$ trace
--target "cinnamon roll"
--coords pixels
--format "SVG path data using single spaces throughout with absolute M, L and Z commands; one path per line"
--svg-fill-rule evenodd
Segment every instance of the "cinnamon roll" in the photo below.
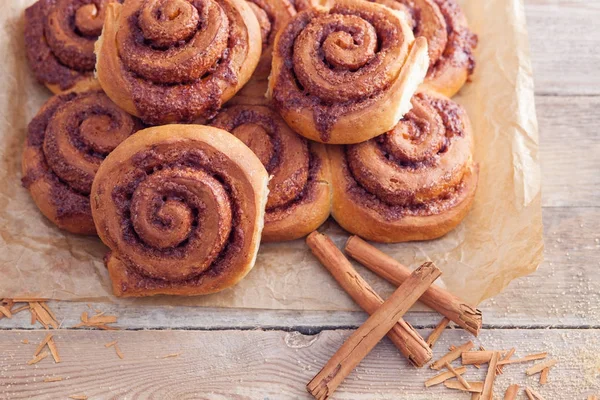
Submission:
M 262 53 L 259 63 L 250 80 L 227 104 L 268 104 L 266 97 L 268 82 L 267 82 L 271 69 L 273 45 L 276 35 L 289 21 L 296 13 L 291 3 L 287 0 L 246 0 L 254 12 L 256 16 L 260 26 L 262 42 Z
M 324 145 L 308 141 L 294 133 L 277 113 L 268 107 L 252 105 L 238 105 L 223 109 L 212 122 L 213 126 L 229 131 L 241 140 L 256 154 L 272 177 L 269 184 L 270 191 L 266 207 L 265 224 L 262 237 L 263 242 L 283 241 L 297 239 L 304 236 L 317 229 L 329 216 L 331 204 L 330 179 L 330 168 Z
M 260 161 L 249 148 L 231 134 L 216 128 L 197 125 L 168 125 L 145 129 L 130 137 L 109 155 L 98 171 L 92 187 L 92 214 L 101 240 L 111 249 L 105 260 L 115 295 L 126 297 L 148 296 L 157 294 L 198 295 L 220 291 L 235 284 L 249 272 L 254 264 L 260 241 L 268 192 L 268 175 Z
M 82 234 L 95 234 L 96 232 L 91 213 L 89 197 L 93 179 L 102 161 L 118 144 L 134 132 L 142 127 L 140 121 L 120 109 L 100 90 L 77 93 L 73 92 L 57 95 L 49 99 L 30 123 L 22 159 L 22 183 L 30 192 L 34 201 L 42 213 L 57 226 L 70 232 Z
M 82 91 L 100 87 L 93 75 L 95 62 L 94 45 L 102 30 L 105 11 L 107 4 L 114 0 L 39 0 L 25 10 L 25 36 L 26 52 L 29 63 L 40 83 L 45 84 L 53 93 L 58 93 L 68 90 Z
M 298 12 L 303 11 L 307 9 L 322 6 L 320 7 L 326 6 L 335 0 L 290 0 L 292 4 Z
M 428 64 L 426 40 L 422 37 L 415 40 L 411 29 L 402 14 L 385 6 L 360 0 L 336 0 L 332 6 L 309 9 L 296 15 L 276 39 L 268 96 L 277 110 L 295 131 L 312 140 L 334 144 L 348 144 L 362 142 L 391 129 L 410 108 L 410 99 L 426 74 Z
M 394 129 L 387 133 L 363 143 L 347 146 L 333 146 L 327 150 L 331 161 L 333 189 L 332 215 L 343 228 L 366 239 L 381 242 L 398 242 L 433 239 L 444 235 L 458 225 L 471 208 L 478 180 L 478 166 L 473 160 L 473 137 L 468 116 L 462 107 L 436 92 L 419 92 L 412 99 L 413 108 Z
M 465 16 L 460 7 L 455 0 L 370 0 L 404 12 L 407 17 L 415 35 L 425 37 L 428 41 L 428 49 L 430 64 L 425 81 L 425 87 L 450 97 L 454 96 L 461 88 L 473 72 L 475 65 L 473 52 L 477 44 L 477 36 L 470 30 Z
M 103 33 L 96 45 L 97 62 L 96 66 L 98 79 L 109 97 L 122 108 L 150 124 L 162 124 L 172 122 L 190 122 L 200 117 L 209 118 L 248 81 L 258 63 L 261 51 L 261 33 L 256 17 L 245 0 L 128 0 L 122 5 L 113 3 L 108 6 Z

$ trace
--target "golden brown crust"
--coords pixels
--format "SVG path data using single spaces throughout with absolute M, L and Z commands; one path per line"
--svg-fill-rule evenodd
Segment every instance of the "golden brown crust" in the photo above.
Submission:
M 416 37 L 422 36 L 428 39 L 430 64 L 424 84 L 425 89 L 433 90 L 448 97 L 454 96 L 463 86 L 473 72 L 475 65 L 473 52 L 477 44 L 477 36 L 470 30 L 465 16 L 457 2 L 453 0 L 371 0 L 402 12 L 406 15 Z
M 263 242 L 294 240 L 304 236 L 316 229 L 328 218 L 331 204 L 330 171 L 328 159 L 323 145 L 309 142 L 292 131 L 278 114 L 269 107 L 260 105 L 238 105 L 224 108 L 212 122 L 212 126 L 227 130 L 244 142 L 259 158 L 271 176 L 269 185 L 270 193 L 266 208 L 265 225 L 262 238 Z
M 92 213 L 101 239 L 111 250 L 106 261 L 116 295 L 127 297 L 146 296 L 158 294 L 198 295 L 213 293 L 234 285 L 248 273 L 254 264 L 260 241 L 268 192 L 268 176 L 259 159 L 240 141 L 228 133 L 219 129 L 197 125 L 168 125 L 145 129 L 122 143 L 105 161 L 98 172 L 92 188 Z
M 276 35 L 289 21 L 296 13 L 292 4 L 287 0 L 246 0 L 257 17 L 261 31 L 262 45 L 262 52 L 259 63 L 253 75 L 253 79 L 262 80 L 266 80 L 270 74 L 273 48 Z
M 66 91 L 85 91 L 91 89 L 100 89 L 99 84 L 93 74 L 95 61 L 94 44 L 100 34 L 106 7 L 108 3 L 115 0 L 98 0 L 93 2 L 78 0 L 40 0 L 25 10 L 25 39 L 28 61 L 38 81 L 46 85 L 52 92 L 57 94 Z
M 474 197 L 478 179 L 478 167 L 472 159 L 473 139 L 470 123 L 465 111 L 451 100 L 433 92 L 419 92 L 413 100 L 414 108 L 391 132 L 361 144 L 348 146 L 333 146 L 327 149 L 331 163 L 333 192 L 332 215 L 343 228 L 366 239 L 386 243 L 433 239 L 444 235 L 457 226 L 470 210 Z
M 428 64 L 426 39 L 415 39 L 402 14 L 381 5 L 353 0 L 338 0 L 329 8 L 310 9 L 296 15 L 288 26 L 278 34 L 273 55 L 273 62 L 268 95 L 273 101 L 273 105 L 295 131 L 312 140 L 333 144 L 350 144 L 367 140 L 391 129 L 410 108 L 410 98 L 424 78 Z M 322 52 L 324 57 L 312 57 L 315 52 Z
M 103 33 L 96 45 L 97 62 L 96 67 L 98 78 L 103 88 L 113 101 L 129 112 L 152 124 L 193 121 L 199 117 L 209 118 L 248 81 L 257 65 L 261 51 L 261 33 L 255 14 L 245 0 L 177 0 L 161 3 L 155 3 L 148 0 L 129 0 L 124 5 L 112 4 L 108 7 Z
M 30 192 L 34 201 L 42 213 L 59 227 L 73 233 L 92 235 L 96 233 L 89 204 L 89 195 L 94 175 L 100 164 L 107 154 L 129 135 L 141 128 L 141 123 L 120 109 L 100 90 L 77 93 L 72 92 L 55 96 L 48 100 L 29 125 L 27 139 L 22 157 L 23 184 Z

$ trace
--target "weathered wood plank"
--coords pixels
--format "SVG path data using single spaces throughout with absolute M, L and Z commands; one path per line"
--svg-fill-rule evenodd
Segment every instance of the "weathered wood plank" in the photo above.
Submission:
M 546 261 L 535 274 L 516 281 L 507 288 L 505 292 L 480 306 L 484 314 L 484 324 L 488 327 L 519 327 L 524 328 L 532 326 L 587 327 L 600 327 L 600 224 L 600 207 L 583 207 L 579 208 L 544 208 L 544 221 L 546 242 L 545 257 Z M 346 312 L 316 312 L 220 309 L 180 307 L 133 307 L 125 305 L 99 303 L 91 306 L 119 317 L 119 325 L 128 329 L 219 329 L 234 328 L 249 329 L 258 328 L 296 330 L 308 333 L 325 328 L 341 328 L 357 326 L 365 320 L 365 314 Z M 63 328 L 78 324 L 82 312 L 88 310 L 86 303 L 51 303 Z M 432 327 L 439 322 L 439 315 L 431 313 L 408 313 L 406 320 L 418 327 Z M 31 329 L 28 313 L 24 312 L 10 320 L 6 318 L 0 319 L 0 329 L 20 328 Z
M 526 13 L 536 90 L 536 94 L 585 95 L 595 95 L 600 94 L 600 76 L 598 72 L 600 64 L 600 52 L 596 51 L 600 38 L 600 32 L 597 28 L 597 22 L 600 18 L 600 2 L 592 0 L 525 0 Z
M 537 96 L 536 105 L 540 130 L 540 153 L 542 164 L 542 200 L 544 206 L 586 206 L 600 206 L 600 147 L 600 111 L 600 97 L 545 97 Z
M 277 331 L 227 331 L 205 332 L 170 331 L 117 332 L 81 331 L 58 331 L 54 338 L 62 359 L 60 365 L 47 358 L 33 367 L 26 364 L 45 331 L 13 331 L 0 333 L 0 399 L 55 399 L 85 393 L 90 399 L 131 398 L 181 399 L 186 398 L 239 399 L 308 399 L 304 387 L 348 336 L 351 331 L 324 331 L 315 337 Z M 559 362 L 551 371 L 549 384 L 540 388 L 535 377 L 527 378 L 524 372 L 529 364 L 507 366 L 495 385 L 496 398 L 500 398 L 510 383 L 527 384 L 540 391 L 547 400 L 565 399 L 565 392 L 572 399 L 584 399 L 598 388 L 598 360 L 596 351 L 600 343 L 600 330 L 567 331 L 561 330 L 492 330 L 483 332 L 479 343 L 490 349 L 517 348 L 517 356 L 546 350 Z M 439 386 L 425 389 L 424 381 L 438 373 L 427 368 L 419 370 L 409 366 L 389 341 L 385 340 L 365 359 L 336 392 L 335 399 L 465 399 L 465 394 Z M 444 333 L 435 350 L 435 358 L 440 357 L 451 344 L 459 344 L 468 339 L 462 331 L 451 330 Z M 464 376 L 471 381 L 482 379 L 486 371 L 471 366 Z M 113 348 L 105 348 L 104 344 L 116 340 L 124 356 L 123 360 L 118 358 Z M 63 381 L 43 382 L 48 377 L 62 377 Z M 178 353 L 179 357 L 161 358 L 167 355 Z M 24 339 L 30 340 L 28 345 L 20 343 Z

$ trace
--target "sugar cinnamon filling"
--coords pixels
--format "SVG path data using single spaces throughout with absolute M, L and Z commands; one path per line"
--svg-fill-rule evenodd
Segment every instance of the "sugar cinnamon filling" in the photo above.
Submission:
M 115 218 L 120 219 L 120 232 L 109 232 L 116 244 L 115 255 L 142 278 L 140 285 L 157 286 L 202 279 L 203 274 L 217 274 L 228 266 L 241 250 L 246 239 L 246 233 L 239 222 L 246 218 L 251 218 L 240 206 L 238 198 L 242 196 L 252 197 L 251 193 L 239 193 L 240 186 L 232 183 L 227 171 L 235 168 L 234 163 L 221 154 L 212 154 L 203 147 L 191 149 L 178 146 L 157 145 L 154 149 L 141 152 L 130 159 L 111 195 L 117 211 Z
M 101 32 L 105 14 L 105 5 L 114 0 L 99 0 L 92 3 L 82 0 L 58 0 L 53 2 L 42 0 L 37 2 L 26 10 L 25 41 L 29 61 L 38 79 L 44 83 L 55 84 L 63 90 L 70 88 L 78 81 L 92 76 L 95 63 L 94 44 Z
M 90 91 L 77 94 L 72 93 L 56 96 L 49 100 L 40 113 L 31 122 L 28 129 L 27 147 L 35 150 L 37 163 L 26 171 L 22 180 L 23 186 L 27 188 L 40 179 L 45 179 L 51 183 L 51 198 L 56 208 L 58 218 L 78 214 L 90 214 L 89 195 L 93 179 L 101 162 L 123 140 L 142 127 L 140 121 L 119 109 L 102 91 Z
M 402 67 L 409 50 L 409 42 L 403 37 L 400 21 L 392 10 L 367 3 L 338 2 L 329 12 L 314 9 L 298 14 L 281 33 L 276 51 L 284 60 L 284 65 L 273 89 L 274 106 L 279 109 L 298 110 L 308 108 L 312 110 L 315 123 L 323 141 L 328 141 L 330 129 L 341 115 L 368 107 L 389 87 Z
M 427 215 L 436 214 L 452 207 L 460 197 L 460 193 L 464 188 L 464 180 L 471 175 L 471 145 L 463 121 L 466 115 L 462 108 L 449 100 L 439 99 L 419 92 L 412 100 L 413 108 L 393 130 L 377 138 L 355 145 L 345 146 L 343 167 L 348 183 L 348 193 L 356 202 L 377 210 L 392 219 L 407 215 Z
M 167 115 L 170 120 L 191 121 L 200 116 L 211 118 L 221 106 L 221 98 L 226 88 L 237 85 L 240 59 L 248 52 L 249 38 L 240 14 L 233 4 L 226 0 L 199 0 L 189 1 L 178 1 L 157 3 L 138 1 L 124 3 L 119 21 L 108 21 L 120 24 L 115 36 L 115 48 L 110 50 L 118 55 L 121 65 L 120 72 L 131 87 L 134 104 L 141 118 L 148 123 L 161 123 Z
M 232 133 L 250 147 L 259 158 L 272 178 L 269 184 L 270 191 L 266 208 L 268 221 L 276 215 L 284 213 L 295 205 L 311 201 L 317 175 L 321 167 L 321 163 L 310 150 L 307 140 L 294 133 L 277 113 L 265 106 L 233 106 L 222 110 L 212 123 L 213 126 L 226 130 Z

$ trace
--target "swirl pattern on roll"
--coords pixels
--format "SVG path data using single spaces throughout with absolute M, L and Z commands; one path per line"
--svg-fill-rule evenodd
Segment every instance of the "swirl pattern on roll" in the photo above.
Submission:
M 39 81 L 49 87 L 53 92 L 57 93 L 70 89 L 88 89 L 98 85 L 93 76 L 95 63 L 94 44 L 100 35 L 102 30 L 106 7 L 112 0 L 40 0 L 25 10 L 25 41 L 29 63 Z
M 77 94 L 73 93 L 54 96 L 43 107 L 29 125 L 27 139 L 22 161 L 23 173 L 23 183 L 30 191 L 34 200 L 44 215 L 60 227 L 74 233 L 95 234 L 89 202 L 89 195 L 94 177 L 100 165 L 107 155 L 132 133 L 141 128 L 141 122 L 118 108 L 102 91 L 89 91 Z
M 414 42 L 414 35 L 400 14 L 390 9 L 377 4 L 354 0 L 338 0 L 329 8 L 310 9 L 298 14 L 278 37 L 274 53 L 273 68 L 269 89 L 274 105 L 294 130 L 313 140 L 332 143 L 356 143 L 378 135 L 392 128 L 410 107 L 410 98 L 423 78 L 427 67 L 426 44 L 424 39 Z
M 162 124 L 170 122 L 188 122 L 200 117 L 209 118 L 246 83 L 256 66 L 260 55 L 261 39 L 257 19 L 245 0 L 129 0 L 122 5 L 112 4 L 108 7 L 104 33 L 97 45 L 98 60 L 97 67 L 98 77 L 103 88 L 112 99 L 124 109 L 151 124 Z
M 223 109 L 211 123 L 214 126 L 228 131 L 245 143 L 258 157 L 271 177 L 269 185 L 269 195 L 266 207 L 265 226 L 263 233 L 263 241 L 275 241 L 292 240 L 302 237 L 316 229 L 328 218 L 330 209 L 329 172 L 328 162 L 323 145 L 315 143 L 309 144 L 307 140 L 297 135 L 274 110 L 266 106 L 252 105 L 237 105 Z
M 351 232 L 372 240 L 389 242 L 432 239 L 446 233 L 460 222 L 470 207 L 477 183 L 478 169 L 473 160 L 473 139 L 469 120 L 464 109 L 449 99 L 433 92 L 419 92 L 412 99 L 413 108 L 393 130 L 381 136 L 360 144 L 336 148 L 331 152 L 335 186 L 334 201 L 334 216 L 342 226 Z
M 218 291 L 234 284 L 246 274 L 252 266 L 259 242 L 267 191 L 267 173 L 255 155 L 238 140 L 222 130 L 200 126 L 169 125 L 141 131 L 122 144 L 103 164 L 94 182 L 92 190 L 92 211 L 100 237 L 112 252 L 107 261 L 115 294 L 125 296 L 139 296 L 157 294 L 204 294 Z
M 475 62 L 473 53 L 477 43 L 477 37 L 469 28 L 464 14 L 455 0 L 373 0 L 377 2 L 398 10 L 404 12 L 408 19 L 415 36 L 424 36 L 427 40 L 430 65 L 425 82 L 432 89 L 451 98 L 462 87 L 474 70 Z

